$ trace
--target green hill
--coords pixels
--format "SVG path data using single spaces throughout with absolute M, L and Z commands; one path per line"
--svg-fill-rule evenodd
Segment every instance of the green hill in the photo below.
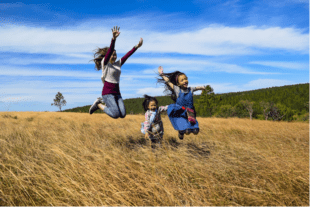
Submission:
M 295 115 L 295 118 L 299 116 L 308 117 L 307 114 L 309 111 L 309 82 L 304 84 L 300 84 L 283 86 L 279 87 L 273 87 L 248 91 L 238 92 L 225 93 L 221 94 L 215 94 L 215 98 L 216 96 L 220 100 L 215 103 L 216 107 L 214 107 L 214 116 L 220 113 L 219 109 L 223 106 L 227 107 L 228 106 L 239 108 L 242 112 L 239 113 L 238 117 L 246 117 L 248 113 L 241 105 L 240 102 L 242 100 L 246 100 L 254 102 L 253 108 L 254 110 L 253 118 L 262 118 L 262 109 L 259 102 L 263 101 L 268 102 L 276 104 L 282 110 L 289 110 L 291 114 Z M 139 114 L 144 113 L 142 106 L 143 98 L 133 98 L 131 99 L 125 99 L 124 102 L 126 109 L 127 114 Z M 157 99 L 160 105 L 166 105 L 174 103 L 172 99 L 168 96 L 158 96 Z M 63 112 L 75 112 L 88 113 L 90 105 L 87 105 L 82 107 L 78 107 L 71 109 L 64 110 Z M 194 95 L 194 99 L 195 107 L 199 106 L 198 101 L 201 95 Z M 197 116 L 207 116 L 198 109 Z M 104 113 L 100 110 L 98 110 L 94 113 Z

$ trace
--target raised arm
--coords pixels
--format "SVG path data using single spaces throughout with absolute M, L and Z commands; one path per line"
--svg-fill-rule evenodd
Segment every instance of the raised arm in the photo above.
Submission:
M 121 65 L 123 65 L 128 58 L 139 48 L 141 47 L 143 43 L 143 39 L 141 37 L 139 43 L 132 48 L 126 55 L 121 58 Z
M 104 63 L 103 65 L 109 64 L 108 63 L 110 59 L 112 54 L 113 54 L 115 45 L 116 38 L 118 37 L 120 33 L 119 31 L 120 27 L 116 27 L 118 26 L 115 27 L 111 29 L 112 31 L 113 38 L 112 38 L 110 46 L 104 58 Z
M 193 91 L 201 90 L 205 90 L 207 86 L 196 86 L 198 87 L 194 87 Z
M 173 90 L 174 86 L 173 88 L 174 85 L 170 82 L 169 78 L 167 78 L 167 77 L 163 75 L 163 70 L 162 66 L 159 66 L 158 71 L 160 75 L 161 77 L 162 75 L 162 77 L 168 84 Z
M 167 106 L 160 106 L 158 109 L 159 113 L 166 111 L 167 111 L 169 105 L 165 105 Z

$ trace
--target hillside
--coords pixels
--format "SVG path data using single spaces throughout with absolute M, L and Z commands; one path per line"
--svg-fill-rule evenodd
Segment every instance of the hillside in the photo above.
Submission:
M 65 113 L 47 112 L 1 112 L 0 117 L 0 206 L 46 206 L 50 205 L 65 206 L 113 206 L 117 205 L 128 206 L 175 206 L 189 205 L 198 206 L 309 206 L 309 125 L 305 123 L 273 122 L 267 121 L 230 118 L 226 119 L 198 117 L 201 132 L 196 136 L 192 135 L 186 136 L 183 141 L 177 139 L 177 133 L 170 123 L 167 116 L 163 116 L 165 131 L 163 143 L 152 148 L 149 141 L 144 139 L 140 131 L 140 124 L 144 119 L 143 115 L 128 115 L 123 119 L 113 119 L 104 114 Z
M 216 108 L 213 115 L 216 116 L 220 114 L 221 106 L 237 107 L 239 111 L 238 117 L 244 118 L 249 116 L 247 111 L 239 102 L 242 100 L 248 100 L 254 102 L 254 112 L 253 117 L 257 119 L 263 119 L 263 110 L 260 104 L 261 101 L 272 102 L 276 104 L 283 112 L 283 114 L 290 114 L 290 116 L 285 119 L 289 121 L 294 120 L 309 120 L 309 83 L 301 84 L 277 87 L 268 88 L 242 92 L 219 94 L 215 94 L 215 96 L 220 98 L 220 101 L 215 103 Z M 126 108 L 127 114 L 140 114 L 144 113 L 142 106 L 143 98 L 124 99 L 124 103 Z M 155 97 L 158 99 L 159 105 L 167 105 L 173 103 L 170 97 L 166 96 Z M 71 109 L 64 110 L 64 112 L 77 112 L 88 113 L 90 105 L 85 106 Z M 196 108 L 198 105 L 198 100 L 200 99 L 200 95 L 194 95 L 194 103 Z M 196 116 L 206 116 L 204 112 L 199 111 Z M 100 110 L 98 110 L 94 113 L 104 113 Z

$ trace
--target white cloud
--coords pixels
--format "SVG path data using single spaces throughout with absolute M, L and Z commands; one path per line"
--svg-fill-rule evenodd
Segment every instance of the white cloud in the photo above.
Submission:
M 216 72 L 221 72 L 241 74 L 258 74 L 262 75 L 273 74 L 278 74 L 280 73 L 262 72 L 254 71 L 235 64 L 231 64 L 214 62 L 205 60 L 184 59 L 170 58 L 131 58 L 127 63 L 144 64 L 152 64 L 160 66 L 160 65 L 164 67 L 164 72 L 171 72 L 177 70 L 187 72 L 193 71 Z M 157 71 L 157 68 L 155 69 L 147 69 L 142 72 L 146 74 L 155 73 L 152 71 Z
M 92 71 L 87 72 L 79 71 L 57 70 L 44 70 L 41 68 L 31 69 L 24 67 L 18 67 L 4 66 L 0 66 L 1 70 L 0 71 L 0 75 L 13 76 L 18 76 L 16 77 L 23 76 L 46 76 L 63 77 L 67 77 L 86 78 L 90 78 L 97 79 L 101 77 L 101 73 L 94 70 Z
M 141 88 L 137 90 L 136 94 L 141 95 L 148 94 L 146 95 L 155 96 L 160 96 L 164 95 L 163 90 L 164 92 L 164 88 L 163 87 L 157 88 L 152 87 L 149 87 L 145 88 Z
M 190 32 L 160 32 L 141 29 L 139 30 L 121 30 L 121 34 L 117 41 L 116 48 L 118 52 L 125 53 L 138 43 L 140 37 L 144 38 L 144 44 L 139 50 L 139 52 L 150 53 L 150 52 L 169 53 L 196 54 L 205 55 L 237 55 L 258 53 L 257 49 L 278 49 L 292 51 L 297 51 L 303 53 L 308 53 L 309 45 L 309 35 L 298 29 L 292 28 L 268 27 L 270 28 L 246 27 L 232 27 L 217 25 L 211 25 L 199 30 L 195 30 Z M 110 28 L 102 27 L 83 27 L 83 30 L 78 26 L 74 28 L 62 28 L 58 29 L 46 28 L 40 28 L 21 26 L 8 26 L 0 28 L 0 51 L 5 52 L 47 53 L 54 54 L 67 54 L 88 53 L 93 51 L 98 46 L 109 46 L 111 38 L 111 32 Z
M 303 63 L 292 62 L 276 61 L 255 61 L 251 62 L 248 63 L 252 64 L 256 64 L 266 66 L 274 67 L 278 68 L 293 69 L 302 70 L 309 69 L 309 64 Z
M 33 98 L 32 96 L 18 95 L 14 96 L 10 94 L 11 95 L 5 96 L 0 96 L 0 102 L 5 103 L 15 103 L 28 101 L 32 99 Z
M 1 60 L 2 64 L 13 65 L 21 65 L 40 64 L 87 64 L 94 65 L 94 62 L 90 60 L 94 59 L 93 58 L 93 56 L 89 55 L 88 56 L 86 55 L 74 54 L 76 55 L 70 54 L 68 58 L 67 54 L 61 57 L 57 57 L 39 58 L 15 58 L 17 57 L 5 59 Z
M 69 71 L 65 69 L 63 70 L 44 70 L 40 68 L 34 69 L 32 69 L 20 67 L 0 66 L 1 70 L 0 71 L 0 75 L 13 76 L 19 77 L 22 76 L 37 76 L 35 77 L 44 76 L 51 76 L 56 78 L 59 77 L 81 78 L 86 79 L 94 79 L 99 80 L 101 84 L 102 83 L 100 78 L 101 76 L 101 71 L 89 70 L 88 72 L 82 71 Z M 136 79 L 154 79 L 155 77 L 155 73 L 154 75 L 142 74 L 126 74 L 126 72 L 123 72 L 122 76 L 121 74 L 121 79 L 129 80 Z

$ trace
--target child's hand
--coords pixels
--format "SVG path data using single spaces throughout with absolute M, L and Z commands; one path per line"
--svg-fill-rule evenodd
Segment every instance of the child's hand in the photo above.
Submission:
M 111 29 L 112 31 L 113 39 L 116 39 L 119 35 L 120 34 L 119 29 L 121 28 L 116 26 Z
M 141 47 L 143 43 L 143 39 L 141 37 L 139 43 L 134 47 L 139 48 Z
M 159 66 L 158 68 L 158 72 L 161 76 L 163 74 L 163 70 L 162 66 Z

